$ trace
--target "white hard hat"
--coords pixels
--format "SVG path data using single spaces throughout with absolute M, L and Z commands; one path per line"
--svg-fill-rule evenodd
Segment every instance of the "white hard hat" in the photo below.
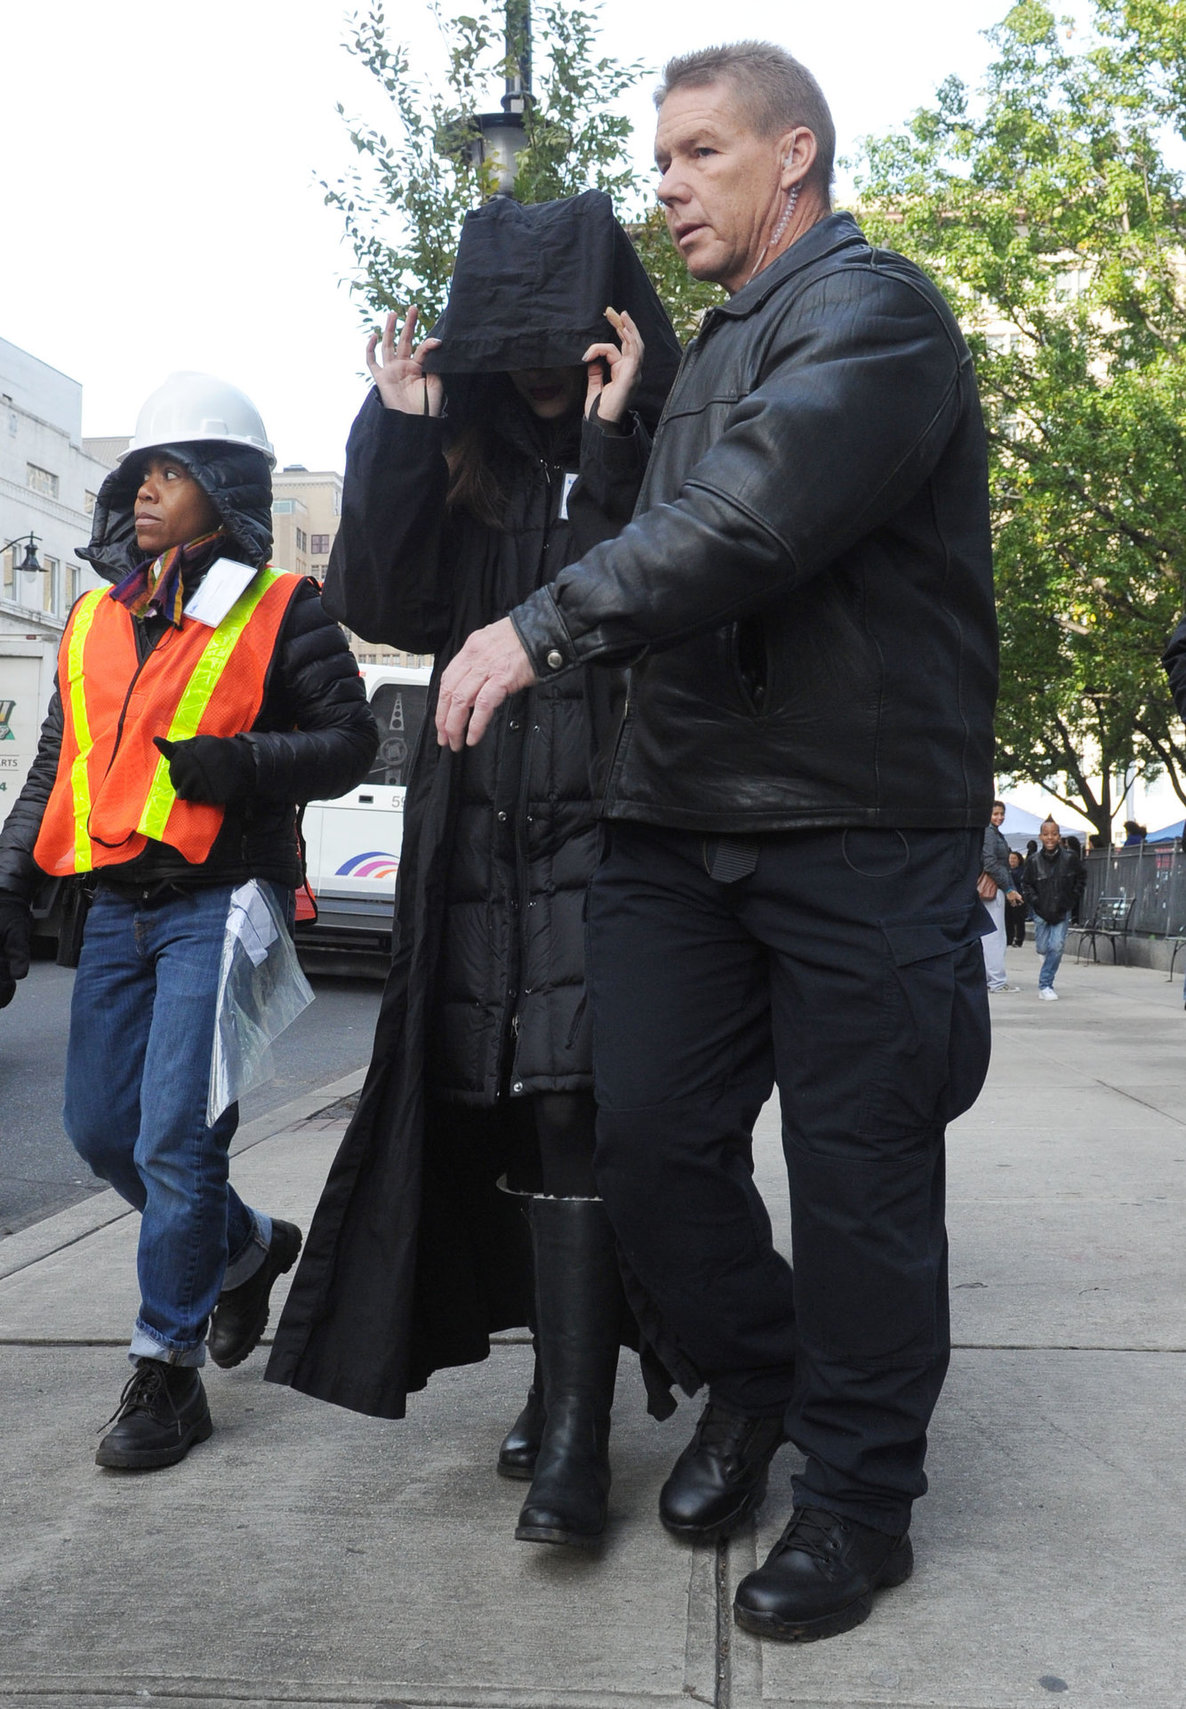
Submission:
M 158 446 L 203 441 L 217 441 L 249 446 L 261 452 L 273 468 L 276 458 L 259 413 L 244 393 L 231 385 L 212 376 L 196 372 L 174 372 L 145 402 L 139 413 L 133 438 L 124 456 Z

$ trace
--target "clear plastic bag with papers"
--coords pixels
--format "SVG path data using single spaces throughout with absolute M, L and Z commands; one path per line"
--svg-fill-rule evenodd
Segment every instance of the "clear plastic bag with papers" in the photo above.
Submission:
M 206 1120 L 209 1126 L 243 1093 L 274 1075 L 271 1044 L 315 998 L 301 968 L 285 918 L 270 888 L 252 879 L 231 894 L 221 960 Z

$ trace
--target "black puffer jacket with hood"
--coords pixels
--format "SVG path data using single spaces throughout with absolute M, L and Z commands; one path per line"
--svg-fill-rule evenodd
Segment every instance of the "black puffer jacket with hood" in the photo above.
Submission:
M 283 621 L 259 714 L 251 730 L 236 738 L 249 748 L 255 765 L 255 790 L 245 803 L 228 805 L 223 824 L 206 862 L 196 867 L 167 844 L 153 843 L 132 861 L 101 870 L 100 879 L 138 885 L 240 883 L 253 876 L 295 888 L 303 878 L 296 826 L 296 803 L 339 795 L 363 778 L 377 748 L 377 734 L 357 668 L 340 628 L 325 615 L 315 582 L 300 587 Z M 135 541 L 133 507 L 146 455 L 168 455 L 185 467 L 214 503 L 227 538 L 220 554 L 262 567 L 271 549 L 271 489 L 266 459 L 255 450 L 221 442 L 186 442 L 130 456 L 105 479 L 97 496 L 91 543 L 79 551 L 107 581 L 118 582 L 144 558 Z M 33 849 L 56 774 L 63 729 L 62 703 L 55 688 L 30 774 L 0 833 L 0 892 L 29 900 L 43 876 L 33 860 Z M 168 624 L 162 617 L 137 623 L 137 643 L 142 659 L 158 643 Z M 200 583 L 201 573 L 185 583 L 187 595 Z
M 505 1088 L 508 1126 L 525 1094 L 591 1087 L 590 1041 L 583 1003 L 583 895 L 595 856 L 600 744 L 612 720 L 611 673 L 579 671 L 558 684 L 513 697 L 481 744 L 457 756 L 437 746 L 427 717 L 406 800 L 393 958 L 360 1104 L 330 1170 L 277 1331 L 267 1378 L 366 1413 L 397 1418 L 434 1369 L 486 1359 L 492 1332 L 530 1321 L 533 1288 L 516 1201 L 493 1187 L 501 1167 L 500 1120 L 486 1114 Z M 429 701 L 434 706 L 440 672 L 472 630 L 495 619 L 626 521 L 640 482 L 652 426 L 678 361 L 678 344 L 659 302 L 606 197 L 594 192 L 564 202 L 523 207 L 501 197 L 468 216 L 434 366 L 445 374 L 447 413 L 439 420 L 386 410 L 370 397 L 350 437 L 342 522 L 326 586 L 327 606 L 362 634 L 438 655 Z M 611 436 L 594 420 L 558 437 L 517 406 L 497 371 L 577 364 L 588 345 L 608 338 L 606 305 L 631 312 L 647 348 L 631 432 Z M 499 529 L 446 502 L 451 436 L 485 407 L 507 509 Z M 653 1393 L 651 1405 L 662 1417 L 672 1402 Z M 483 1112 L 471 1122 L 457 1110 L 463 1102 Z
M 653 426 L 679 360 L 675 335 L 605 195 L 590 192 L 567 201 L 525 207 L 501 197 L 467 216 L 447 310 L 432 333 L 443 342 L 428 364 L 444 374 L 447 405 L 440 419 L 385 409 L 376 391 L 370 394 L 350 434 L 341 521 L 326 579 L 326 608 L 365 638 L 437 656 L 428 709 L 434 708 L 440 673 L 472 631 L 496 620 L 628 522 L 642 481 Z M 489 1106 L 501 1095 L 586 1089 L 591 1085 L 591 1040 L 584 993 L 584 894 L 595 861 L 602 760 L 616 726 L 620 684 L 615 672 L 582 671 L 512 698 L 483 742 L 457 757 L 435 746 L 429 715 L 405 805 L 404 847 L 426 840 L 448 868 L 441 919 L 431 923 L 411 917 L 406 895 L 398 908 L 400 933 L 440 933 L 426 1072 L 436 1092 L 460 1101 Z M 610 433 L 596 421 L 542 422 L 521 402 L 506 377 L 507 370 L 573 365 L 591 343 L 613 337 L 603 312 L 607 303 L 632 313 L 646 346 L 645 371 L 629 433 Z M 448 502 L 450 443 L 481 413 L 488 426 L 487 450 L 506 504 L 499 528 Z M 447 788 L 436 811 L 441 767 L 452 768 Z

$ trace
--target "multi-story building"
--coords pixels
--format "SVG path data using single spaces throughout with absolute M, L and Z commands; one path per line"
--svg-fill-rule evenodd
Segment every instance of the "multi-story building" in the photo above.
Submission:
M 115 458 L 95 455 L 94 442 L 84 442 L 81 432 L 81 384 L 0 337 L 0 547 L 13 540 L 0 554 L 0 632 L 56 640 L 77 594 L 101 580 L 76 554 L 89 538 L 95 497 Z M 26 571 L 30 543 L 40 570 Z
M 287 465 L 273 474 L 273 561 L 277 567 L 324 581 L 330 551 L 341 517 L 342 477 L 333 471 L 311 471 L 300 465 Z M 410 665 L 431 664 L 430 655 L 407 653 L 383 643 L 367 641 L 347 630 L 351 646 L 360 663 L 393 662 Z
M 288 465 L 273 472 L 273 562 L 279 568 L 323 581 L 331 546 L 341 515 L 342 477 L 333 471 L 311 471 L 300 465 Z

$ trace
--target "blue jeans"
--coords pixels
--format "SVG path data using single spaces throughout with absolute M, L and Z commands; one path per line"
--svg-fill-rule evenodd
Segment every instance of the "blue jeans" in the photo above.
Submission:
M 1035 914 L 1035 945 L 1037 954 L 1043 958 L 1038 981 L 1039 989 L 1052 989 L 1064 950 L 1070 922 L 1070 913 L 1064 919 L 1052 925 Z
M 246 1207 L 229 1184 L 228 1148 L 239 1118 L 233 1103 L 211 1128 L 205 1121 L 221 951 L 231 889 L 230 884 L 130 899 L 100 887 L 89 915 L 73 992 L 66 1072 L 64 1124 L 81 1158 L 141 1214 L 137 1264 L 142 1299 L 129 1353 L 194 1367 L 204 1363 L 207 1321 L 221 1289 L 242 1284 L 262 1263 L 271 1239 L 271 1219 Z

